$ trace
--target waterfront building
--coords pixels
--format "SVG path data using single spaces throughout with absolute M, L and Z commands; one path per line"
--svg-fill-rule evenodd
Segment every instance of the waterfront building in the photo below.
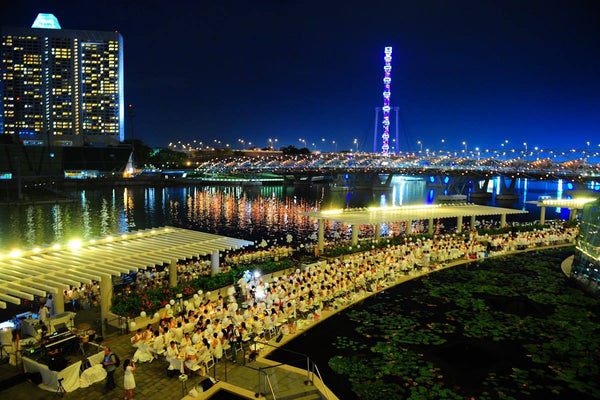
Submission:
M 1 49 L 0 122 L 0 134 L 11 135 L 7 142 L 21 143 L 25 145 L 54 146 L 117 145 L 124 140 L 123 40 L 122 35 L 118 31 L 110 32 L 62 29 L 57 19 L 51 14 L 39 14 L 31 28 L 17 27 L 0 27 Z
M 573 274 L 578 278 L 584 278 L 597 290 L 600 283 L 600 237 L 599 233 L 600 227 L 600 199 L 591 202 L 587 202 L 583 207 L 583 209 L 579 235 L 577 239 L 577 249 L 572 270 Z

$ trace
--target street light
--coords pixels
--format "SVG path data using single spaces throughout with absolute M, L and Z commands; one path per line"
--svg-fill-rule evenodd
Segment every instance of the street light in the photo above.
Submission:
M 419 139 L 419 141 L 417 141 L 417 143 L 420 147 L 420 152 L 422 152 L 422 143 Z
M 332 144 L 336 145 L 335 146 L 335 151 L 337 154 L 337 142 L 334 140 L 333 139 Z
M 467 149 L 467 142 L 465 141 L 463 141 L 462 144 L 464 146 L 464 150 L 466 153 Z
M 525 148 L 526 153 L 528 150 L 527 142 L 523 142 L 523 145 Z
M 353 142 L 356 146 L 356 151 L 358 154 L 359 149 L 358 145 L 358 141 L 357 138 L 354 138 Z

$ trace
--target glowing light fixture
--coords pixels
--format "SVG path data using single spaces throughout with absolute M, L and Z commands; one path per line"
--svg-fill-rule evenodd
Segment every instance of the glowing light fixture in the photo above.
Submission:
M 33 252 L 37 254 L 38 253 L 42 250 L 38 247 L 34 247 L 36 248 L 33 248 Z
M 31 28 L 50 29 L 62 29 L 57 19 L 53 14 L 47 13 L 39 13 L 33 23 Z
M 328 215 L 329 214 L 335 214 L 339 213 L 343 211 L 342 209 L 338 209 L 334 210 L 330 210 L 322 211 L 322 214 Z
M 106 241 L 111 242 L 113 239 L 113 237 L 111 236 L 107 236 L 106 239 Z
M 54 249 L 52 250 L 58 250 L 60 249 L 60 245 L 58 244 L 54 244 L 52 248 Z
M 385 47 L 384 52 L 384 80 L 383 105 L 382 109 L 383 113 L 383 119 L 382 123 L 383 127 L 382 140 L 382 154 L 387 156 L 389 153 L 389 132 L 390 118 L 389 113 L 391 109 L 390 105 L 391 91 L 391 75 L 392 47 Z
M 122 235 L 121 236 L 122 240 L 123 239 L 127 238 L 127 236 L 128 235 L 124 234 Z
M 17 258 L 21 256 L 22 254 L 21 250 L 17 249 L 13 249 L 9 254 L 9 256 L 13 258 Z
M 74 239 L 70 241 L 69 240 L 68 245 L 69 249 L 74 250 L 82 247 L 82 241 L 79 239 Z
M 95 239 L 91 239 L 89 242 L 91 244 L 93 244 L 97 241 Z

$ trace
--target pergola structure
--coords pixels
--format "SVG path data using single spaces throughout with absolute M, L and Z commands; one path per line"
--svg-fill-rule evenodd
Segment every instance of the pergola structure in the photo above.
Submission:
M 510 214 L 524 214 L 528 211 L 505 208 L 485 206 L 470 204 L 436 204 L 432 205 L 420 205 L 385 207 L 376 207 L 353 209 L 330 210 L 315 212 L 305 212 L 299 213 L 318 220 L 318 247 L 321 252 L 324 247 L 324 221 L 329 220 L 352 225 L 352 245 L 358 244 L 359 225 L 375 225 L 375 236 L 380 237 L 381 223 L 404 222 L 428 219 L 428 232 L 433 234 L 434 219 L 457 218 L 457 232 L 461 231 L 464 217 L 471 217 L 471 227 L 475 226 L 476 216 L 491 216 L 500 215 L 502 227 L 506 225 L 506 216 Z
M 219 252 L 252 245 L 253 242 L 185 229 L 170 227 L 153 228 L 88 241 L 72 240 L 66 245 L 57 244 L 43 248 L 35 248 L 27 251 L 13 250 L 9 254 L 0 256 L 0 308 L 6 308 L 6 302 L 20 304 L 21 299 L 33 300 L 35 296 L 45 296 L 52 293 L 55 297 L 56 313 L 64 312 L 63 290 L 97 281 L 100 283 L 100 300 L 102 321 L 108 315 L 112 294 L 112 277 L 158 265 L 169 264 L 169 286 L 177 286 L 177 261 L 200 256 L 211 255 L 211 267 L 213 275 L 219 271 Z
M 545 217 L 546 207 L 557 208 L 568 208 L 570 212 L 570 219 L 576 219 L 577 217 L 578 210 L 583 209 L 584 204 L 597 200 L 594 198 L 578 198 L 576 199 L 543 199 L 536 201 L 528 201 L 527 204 L 534 204 L 540 207 L 540 223 L 543 224 L 545 223 Z

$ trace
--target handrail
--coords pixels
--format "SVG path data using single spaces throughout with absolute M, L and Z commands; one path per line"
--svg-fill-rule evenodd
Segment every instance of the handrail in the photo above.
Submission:
M 273 400 L 276 400 L 276 395 L 275 395 L 273 387 L 271 383 L 270 379 L 266 373 L 264 373 L 265 378 L 265 382 L 268 383 L 269 388 L 270 388 L 273 398 Z
M 319 378 L 324 388 L 325 393 L 324 394 L 327 399 L 329 399 L 333 396 L 333 392 L 326 386 L 321 375 L 317 365 L 308 355 L 294 351 L 290 350 L 268 343 L 264 342 L 260 342 L 261 344 L 279 349 L 295 354 L 303 356 L 307 363 L 306 369 L 307 373 L 307 379 L 306 383 L 314 384 L 315 369 Z M 290 365 L 303 359 L 297 359 L 283 363 L 276 363 L 278 364 L 258 368 L 259 376 L 261 372 L 264 373 L 266 378 L 269 379 L 269 385 L 272 389 L 271 383 L 265 370 L 277 367 L 284 365 Z M 255 369 L 255 368 L 248 366 L 248 368 Z M 254 341 L 255 346 L 258 342 Z
M 329 394 L 333 394 L 324 382 L 317 365 L 313 361 L 313 367 L 316 371 L 320 381 L 321 381 L 322 385 L 326 392 L 325 396 L 327 400 L 329 400 Z M 314 376 L 314 371 L 313 374 Z

